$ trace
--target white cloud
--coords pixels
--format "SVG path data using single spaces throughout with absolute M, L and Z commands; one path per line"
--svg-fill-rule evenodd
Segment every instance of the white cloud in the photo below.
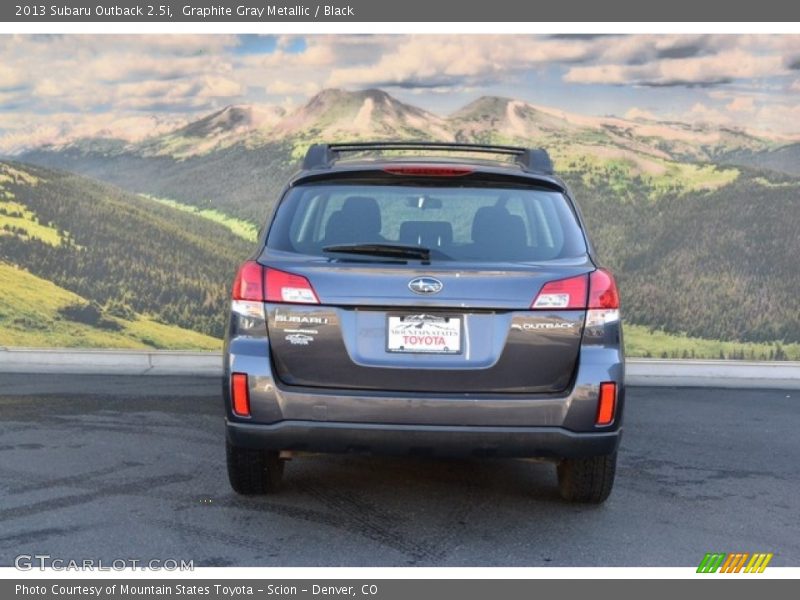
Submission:
M 753 112 L 755 109 L 755 99 L 751 96 L 740 96 L 731 100 L 731 102 L 726 105 L 726 109 L 733 112 Z
M 626 65 L 612 64 L 605 64 L 603 65 L 597 65 L 574 67 L 570 68 L 564 76 L 564 80 L 571 83 L 594 84 L 610 84 L 619 85 L 627 83 L 632 79 L 639 79 L 644 73 L 643 67 L 638 66 L 634 67 Z
M 789 138 L 796 140 L 800 130 L 800 104 L 779 102 L 773 102 L 767 105 L 750 102 L 751 98 L 744 98 L 738 104 L 745 109 L 731 110 L 730 105 L 736 103 L 736 99 L 720 108 L 700 102 L 696 103 L 686 112 L 674 115 L 677 120 L 695 124 L 705 124 L 715 126 L 737 127 L 755 133 L 775 135 L 776 139 Z
M 23 84 L 25 79 L 21 71 L 8 65 L 0 63 L 0 90 L 6 90 L 13 89 Z
M 631 120 L 635 120 L 639 119 L 657 121 L 661 119 L 658 115 L 648 110 L 636 107 L 632 107 L 623 114 L 624 118 Z
M 138 53 L 118 52 L 114 51 L 103 55 L 94 57 L 81 66 L 86 76 L 98 81 L 111 83 L 136 80 L 141 78 L 176 79 L 189 75 L 205 73 L 222 73 L 231 71 L 233 67 L 230 60 L 223 56 L 163 56 L 158 54 L 146 55 Z
M 749 127 L 755 130 L 764 130 L 774 132 L 783 133 L 800 134 L 800 104 L 795 103 L 793 104 L 776 104 L 769 106 L 763 106 L 758 109 L 752 117 L 748 119 Z
M 197 93 L 200 98 L 233 98 L 241 96 L 245 91 L 245 86 L 240 82 L 228 77 L 211 74 L 202 77 L 202 87 Z
M 88 137 L 108 137 L 134 142 L 148 136 L 166 132 L 187 123 L 186 116 L 161 113 L 157 115 L 128 115 L 112 112 L 96 115 L 69 113 L 60 113 L 49 115 L 45 121 L 37 113 L 24 112 L 0 116 L 0 131 L 7 130 L 5 134 L 0 134 L 0 150 L 12 154 L 35 146 L 51 144 L 55 145 L 64 144 L 77 139 Z
M 640 65 L 618 64 L 607 64 L 583 66 L 575 66 L 569 69 L 563 78 L 566 82 L 587 84 L 677 85 L 708 85 L 740 79 L 773 77 L 789 73 L 783 57 L 777 54 L 765 55 L 750 53 L 740 49 L 732 49 L 714 55 L 658 60 Z
M 298 81 L 276 80 L 268 83 L 265 87 L 265 91 L 271 95 L 287 95 L 292 96 L 297 95 L 310 96 L 315 94 L 320 91 L 321 87 L 316 83 L 312 81 Z
M 63 92 L 62 87 L 51 78 L 45 78 L 36 83 L 32 91 L 34 96 L 46 98 L 51 97 L 56 97 L 61 96 Z
M 628 64 L 642 64 L 667 57 L 686 57 L 713 52 L 726 45 L 724 36 L 696 35 L 629 35 L 597 38 L 593 41 L 593 51 L 599 60 L 605 63 Z
M 250 55 L 240 59 L 240 64 L 258 68 L 290 67 L 307 67 L 331 65 L 336 62 L 335 48 L 328 44 L 312 44 L 302 52 L 290 52 L 285 49 L 279 49 L 272 53 L 260 55 Z
M 699 117 L 704 117 L 721 114 L 720 111 L 708 106 L 702 102 L 698 102 L 693 105 L 689 111 L 689 114 L 695 115 Z
M 247 82 L 235 68 L 235 50 L 241 41 L 238 36 L 218 35 L 142 35 L 136 36 L 72 35 L 34 36 L 1 36 L 0 49 L 0 113 L 4 106 L 22 107 L 40 114 L 36 135 L 46 137 L 52 131 L 51 124 L 58 130 L 61 126 L 53 115 L 69 112 L 75 114 L 75 121 L 94 119 L 101 122 L 106 114 L 141 113 L 187 113 L 213 110 L 222 105 L 244 100 L 248 92 Z M 20 129 L 21 123 L 10 123 L 0 134 Z
M 685 121 L 692 123 L 708 124 L 715 125 L 730 125 L 732 121 L 732 116 L 728 113 L 700 102 L 693 105 L 687 113 L 683 114 L 680 118 Z
M 202 75 L 195 77 L 189 77 L 176 81 L 152 80 L 119 84 L 113 88 L 114 98 L 112 102 L 117 108 L 142 111 L 169 110 L 182 110 L 197 109 L 235 102 L 245 90 L 244 86 L 237 81 L 220 76 L 210 75 Z
M 574 37 L 533 35 L 363 35 L 277 36 L 272 53 L 237 53 L 243 39 L 229 35 L 0 35 L 0 137 L 36 130 L 37 139 L 65 134 L 66 114 L 88 131 L 92 120 L 109 129 L 108 119 L 126 121 L 125 136 L 135 135 L 135 129 L 148 123 L 134 118 L 161 114 L 189 117 L 233 103 L 256 102 L 296 105 L 326 87 L 358 88 L 384 86 L 404 97 L 418 97 L 420 105 L 467 103 L 477 95 L 498 93 L 535 101 L 540 89 L 560 79 L 549 98 L 564 97 L 570 107 L 606 105 L 599 85 L 650 86 L 648 90 L 634 89 L 614 97 L 615 111 L 631 118 L 653 119 L 668 114 L 691 120 L 730 124 L 743 123 L 783 130 L 796 129 L 800 80 L 791 67 L 800 55 L 800 35 L 645 35 Z M 659 86 L 681 86 L 681 106 L 697 105 L 679 115 L 673 105 L 676 94 L 660 96 Z
M 744 78 L 776 76 L 787 72 L 785 53 L 789 47 L 800 46 L 800 36 L 792 36 L 794 41 L 761 47 L 747 36 L 713 35 L 643 35 L 582 37 L 514 36 L 405 36 L 365 64 L 335 66 L 325 86 L 353 86 L 391 85 L 417 89 L 446 85 L 455 86 L 511 81 L 522 72 L 529 72 L 557 66 L 565 69 L 565 82 L 587 84 L 706 85 Z
M 462 85 L 479 79 L 485 82 L 497 81 L 520 69 L 536 67 L 563 61 L 567 62 L 587 59 L 592 50 L 587 43 L 560 39 L 556 40 L 537 36 L 416 36 L 405 39 L 370 64 L 357 66 L 344 66 L 334 69 L 326 83 L 329 87 L 353 86 L 392 85 L 414 87 L 424 87 L 440 85 L 444 82 Z

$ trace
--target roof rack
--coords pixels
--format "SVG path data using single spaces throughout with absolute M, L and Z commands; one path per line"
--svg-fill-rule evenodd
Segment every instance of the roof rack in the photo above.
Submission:
M 514 162 L 527 171 L 548 174 L 553 174 L 553 164 L 546 150 L 539 148 L 526 148 L 513 146 L 441 142 L 369 142 L 359 143 L 312 144 L 307 151 L 302 168 L 308 170 L 329 168 L 340 158 L 340 154 L 344 153 L 374 151 L 417 150 L 433 150 L 445 152 L 466 152 L 513 156 Z

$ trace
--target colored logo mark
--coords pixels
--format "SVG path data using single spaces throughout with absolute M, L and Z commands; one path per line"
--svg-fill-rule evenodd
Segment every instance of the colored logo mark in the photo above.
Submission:
M 696 573 L 763 573 L 766 568 L 773 557 L 773 553 L 707 553 L 700 563 L 697 569 Z

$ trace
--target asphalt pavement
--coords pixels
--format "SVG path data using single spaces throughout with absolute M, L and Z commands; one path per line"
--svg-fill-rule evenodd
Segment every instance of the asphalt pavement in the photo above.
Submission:
M 283 491 L 271 497 L 243 498 L 230 491 L 225 468 L 223 418 L 218 380 L 171 377 L 145 377 L 0 375 L 0 566 L 11 566 L 18 554 L 47 554 L 60 559 L 182 559 L 208 566 L 696 566 L 706 552 L 774 552 L 772 566 L 800 566 L 800 395 L 797 391 L 648 388 L 629 388 L 616 488 L 605 505 L 594 507 L 566 504 L 559 499 L 553 464 L 524 460 L 444 460 L 319 455 L 296 457 L 287 466 Z

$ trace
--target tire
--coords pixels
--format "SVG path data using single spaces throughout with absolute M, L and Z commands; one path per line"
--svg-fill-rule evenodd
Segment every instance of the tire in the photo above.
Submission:
M 236 493 L 244 495 L 261 495 L 275 492 L 280 486 L 284 468 L 284 461 L 279 458 L 279 453 L 274 451 L 265 451 L 235 446 L 226 440 L 227 467 L 230 484 Z
M 559 490 L 563 499 L 572 502 L 599 504 L 604 502 L 611 492 L 615 477 L 617 457 L 616 452 L 608 455 L 587 458 L 563 459 L 557 467 Z

